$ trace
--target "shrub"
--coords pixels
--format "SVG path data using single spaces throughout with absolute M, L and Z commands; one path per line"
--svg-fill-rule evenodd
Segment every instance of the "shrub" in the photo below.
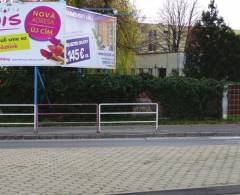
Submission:
M 105 74 L 97 75 L 82 75 L 74 70 L 63 71 L 62 69 L 43 68 L 42 75 L 45 81 L 46 91 L 44 91 L 39 85 L 39 103 L 47 103 L 47 96 L 49 97 L 52 103 L 88 103 L 121 102 L 136 102 L 136 98 L 141 91 L 148 91 L 151 95 L 152 100 L 155 102 L 159 102 L 164 109 L 166 116 L 173 118 L 195 118 L 218 117 L 221 115 L 221 101 L 223 90 L 224 82 L 213 80 L 203 79 L 199 80 L 191 78 L 179 77 L 157 78 L 153 78 L 149 76 L 125 76 Z M 33 71 L 29 68 L 26 72 L 26 69 L 21 68 L 12 70 L 10 69 L 0 71 L 0 103 L 32 103 L 33 99 Z

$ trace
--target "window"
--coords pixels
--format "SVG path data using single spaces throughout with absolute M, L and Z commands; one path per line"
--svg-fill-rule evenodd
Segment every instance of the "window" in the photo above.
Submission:
M 163 78 L 166 77 L 166 68 L 159 68 L 158 71 L 159 75 L 158 73 L 159 77 Z
M 152 51 L 152 47 L 153 47 L 151 43 L 148 45 L 148 51 Z
M 156 45 L 152 43 L 151 42 L 148 46 L 148 51 L 156 51 Z
M 144 71 L 143 68 L 139 68 L 139 74 L 143 74 Z
M 157 35 L 157 31 L 155 30 L 150 30 L 148 35 L 150 39 L 156 39 Z
M 152 38 L 153 34 L 152 35 L 152 30 L 150 30 L 148 34 L 149 38 Z
M 153 32 L 153 37 L 156 38 L 157 36 L 157 31 L 155 29 Z
M 164 34 L 168 34 L 168 30 L 164 30 L 163 32 Z
M 155 30 L 150 30 L 148 35 L 149 37 L 149 42 L 150 42 L 148 46 L 148 51 L 151 51 L 152 52 L 157 50 L 157 45 L 156 47 L 157 43 L 157 31 Z
M 148 74 L 152 75 L 153 71 L 152 72 L 152 68 L 148 68 Z

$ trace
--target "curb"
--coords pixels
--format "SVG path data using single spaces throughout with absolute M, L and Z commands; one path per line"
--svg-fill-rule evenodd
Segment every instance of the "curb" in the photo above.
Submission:
M 211 187 L 201 188 L 187 189 L 171 190 L 161 191 L 143 192 L 128 193 L 114 194 L 115 195 L 218 195 L 235 194 L 240 193 L 240 185 L 234 185 L 232 186 L 225 186 Z
M 41 139 L 96 139 L 117 138 L 137 138 L 158 137 L 215 137 L 220 136 L 218 137 L 225 136 L 240 136 L 240 133 L 229 133 L 225 132 L 227 133 L 156 133 L 158 134 L 150 133 L 127 133 L 129 134 L 123 133 L 109 133 L 89 134 L 25 134 L 27 135 L 19 134 L 10 134 L 0 135 L 0 140 L 20 140 L 24 139 L 28 140 Z

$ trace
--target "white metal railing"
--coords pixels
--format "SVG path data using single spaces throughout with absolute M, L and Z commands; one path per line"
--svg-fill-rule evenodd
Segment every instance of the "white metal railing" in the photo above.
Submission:
M 33 117 L 35 116 L 34 111 L 31 113 L 0 113 L 0 116 L 33 116 Z M 3 107 L 17 107 L 15 108 L 20 107 L 32 107 L 34 110 L 34 105 L 32 104 L 0 104 L 0 108 Z M 1 122 L 0 121 L 0 125 L 34 125 L 35 123 L 34 119 L 33 122 L 7 122 L 9 123 L 3 122 L 5 123 Z
M 101 103 L 103 104 L 99 104 L 98 121 L 98 130 L 100 133 L 101 129 L 101 124 L 128 124 L 147 123 L 154 123 L 155 125 L 155 129 L 157 132 L 158 126 L 158 111 L 159 111 L 157 103 Z M 153 115 L 155 116 L 155 120 L 142 121 L 103 121 L 101 116 L 104 115 L 134 115 L 132 114 L 139 115 Z M 156 110 L 152 111 L 143 111 L 121 112 L 103 112 L 102 109 L 103 107 L 107 107 L 108 106 L 154 106 Z
M 104 124 L 142 124 L 151 123 L 155 124 L 155 129 L 157 132 L 158 126 L 158 113 L 159 109 L 157 103 L 104 103 L 100 104 L 40 104 L 36 105 L 32 104 L 0 104 L 0 108 L 3 107 L 32 107 L 34 112 L 26 113 L 0 113 L 0 116 L 34 116 L 33 122 L 25 123 L 16 122 L 2 123 L 0 121 L 0 125 L 34 125 L 34 130 L 36 133 L 40 123 L 41 124 L 89 124 L 93 123 L 96 124 L 97 132 L 101 132 L 101 125 Z M 55 121 L 47 122 L 39 122 L 39 117 L 42 116 L 63 116 L 86 115 L 96 115 L 96 122 L 59 122 Z M 101 120 L 103 115 L 153 115 L 156 120 L 149 120 L 119 121 L 105 121 Z M 79 107 L 94 106 L 97 112 L 41 112 L 41 107 L 48 107 L 57 107 L 70 106 Z M 103 107 L 108 107 L 111 106 L 133 106 L 142 107 L 151 106 L 150 111 L 137 111 L 125 112 L 127 111 L 121 112 L 109 112 L 103 111 Z M 151 107 L 154 106 L 154 109 Z
M 98 104 L 38 104 L 37 123 L 37 127 L 42 124 L 42 125 L 47 124 L 96 124 L 96 128 L 98 128 L 97 120 L 98 114 Z M 78 116 L 80 115 L 95 115 L 96 117 L 96 122 L 82 122 L 78 121 L 74 122 L 60 122 L 56 121 L 46 122 L 39 122 L 39 117 L 42 116 Z M 65 106 L 83 107 L 87 107 L 85 106 L 91 107 L 95 107 L 96 112 L 41 112 L 41 107 L 67 107 Z

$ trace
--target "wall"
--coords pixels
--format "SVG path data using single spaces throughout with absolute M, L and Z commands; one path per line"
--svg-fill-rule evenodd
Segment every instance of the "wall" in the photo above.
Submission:
M 140 74 L 142 70 L 145 73 L 150 73 L 150 68 L 152 71 L 152 75 L 158 77 L 158 71 L 156 71 L 160 68 L 165 68 L 166 70 L 166 76 L 168 76 L 172 74 L 173 70 L 179 70 L 180 75 L 184 74 L 183 73 L 184 63 L 184 53 L 167 53 L 163 54 L 159 53 L 151 53 L 153 54 L 148 53 L 146 54 L 138 54 L 136 58 L 135 71 L 136 74 Z

